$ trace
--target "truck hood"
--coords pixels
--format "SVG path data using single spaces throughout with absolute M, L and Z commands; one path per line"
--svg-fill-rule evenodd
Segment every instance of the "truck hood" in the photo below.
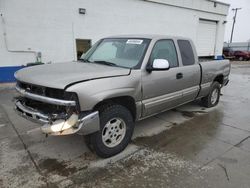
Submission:
M 74 84 L 76 82 L 86 81 L 89 80 L 103 78 L 119 76 L 125 76 L 130 74 L 130 69 L 123 68 L 97 64 L 93 63 L 73 62 L 69 62 L 65 63 L 58 63 L 34 66 L 25 68 L 20 70 L 15 73 L 15 78 L 20 81 L 36 85 L 48 87 L 52 88 L 63 89 L 70 84 Z

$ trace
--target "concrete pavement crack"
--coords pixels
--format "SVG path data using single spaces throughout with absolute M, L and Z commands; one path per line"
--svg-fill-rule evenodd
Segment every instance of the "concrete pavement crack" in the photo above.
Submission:
M 236 127 L 235 126 L 224 123 L 222 123 L 223 125 L 233 128 L 243 131 L 248 132 L 250 132 L 250 131 Z
M 8 114 L 2 105 L 0 105 L 4 113 L 7 118 L 8 121 L 17 135 L 22 144 L 30 159 L 37 171 L 43 178 L 44 182 L 46 183 L 46 187 L 49 187 L 49 185 L 46 175 L 43 173 L 34 159 L 26 144 L 25 143 L 22 138 L 18 131 L 10 119 Z
M 212 159 L 206 163 L 202 165 L 199 169 L 204 168 L 202 167 L 206 166 L 220 157 L 223 156 L 223 155 L 231 150 L 236 147 L 239 148 L 239 145 L 245 141 L 246 140 L 250 138 L 250 136 L 247 137 L 243 139 L 238 143 L 234 145 L 231 146 L 233 147 L 231 147 L 227 150 L 218 156 Z
M 229 182 L 229 178 L 228 173 L 226 167 L 219 163 L 218 162 L 218 166 L 220 166 L 224 171 L 227 179 Z
M 238 147 L 243 143 L 243 142 L 250 138 L 250 136 L 247 137 L 243 139 L 238 143 L 233 146 Z
M 208 165 L 217 159 L 222 156 L 226 153 L 233 149 L 234 148 L 233 144 L 232 147 L 231 147 L 227 150 L 225 151 L 221 154 L 215 157 L 206 163 L 200 166 L 198 169 L 202 169 L 204 167 Z

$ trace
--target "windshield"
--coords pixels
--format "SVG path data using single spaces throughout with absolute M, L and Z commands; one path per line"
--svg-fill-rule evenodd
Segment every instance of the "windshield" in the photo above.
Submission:
M 103 64 L 111 66 L 116 66 L 128 68 L 134 68 L 140 66 L 142 60 L 145 52 L 150 41 L 149 39 L 137 39 L 131 38 L 133 39 L 125 38 L 110 38 L 108 39 L 104 39 L 99 42 L 90 49 L 85 55 L 80 58 L 84 60 L 91 63 L 92 62 Z

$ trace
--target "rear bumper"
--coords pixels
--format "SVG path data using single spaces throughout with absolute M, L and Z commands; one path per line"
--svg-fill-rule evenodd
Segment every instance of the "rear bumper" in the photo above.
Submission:
M 61 119 L 54 120 L 52 121 L 51 117 L 48 115 L 31 108 L 26 106 L 22 102 L 17 100 L 15 103 L 15 109 L 18 114 L 23 117 L 27 119 L 37 123 L 42 124 L 41 129 L 43 133 L 51 135 L 63 135 L 76 134 L 85 135 L 93 133 L 99 130 L 100 128 L 99 118 L 99 114 L 98 111 L 93 112 L 86 114 L 73 114 L 67 119 L 62 117 Z

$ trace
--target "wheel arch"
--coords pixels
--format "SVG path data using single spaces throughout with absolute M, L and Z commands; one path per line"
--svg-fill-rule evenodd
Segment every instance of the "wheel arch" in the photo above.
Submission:
M 131 113 L 133 117 L 134 122 L 135 120 L 137 115 L 136 112 L 137 111 L 136 108 L 136 103 L 133 97 L 129 96 L 118 96 L 120 97 L 115 97 L 106 99 L 102 101 L 101 101 L 94 106 L 93 110 L 97 110 L 100 109 L 101 106 L 112 104 L 118 104 L 123 106 L 127 108 Z
M 224 80 L 224 76 L 221 74 L 217 75 L 214 79 L 213 82 L 217 81 L 218 83 L 223 84 Z

